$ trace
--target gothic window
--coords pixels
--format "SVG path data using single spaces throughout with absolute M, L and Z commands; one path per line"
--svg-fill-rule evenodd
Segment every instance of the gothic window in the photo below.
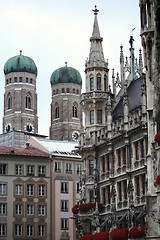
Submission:
M 23 78 L 21 76 L 19 79 L 19 82 L 22 82 Z
M 32 77 L 30 80 L 30 84 L 32 84 Z
M 14 77 L 14 82 L 17 82 L 17 77 Z
M 90 202 L 94 202 L 94 191 L 92 190 L 89 191 Z
M 144 150 L 144 140 L 141 140 L 140 143 L 140 150 L 141 158 L 144 158 L 145 153 Z
M 106 188 L 106 191 L 107 195 L 106 193 L 107 199 L 107 204 L 110 204 L 111 202 L 111 195 L 110 190 L 110 186 L 109 184 Z
M 134 143 L 135 156 L 135 160 L 139 160 L 139 146 L 138 141 Z
M 89 175 L 93 175 L 94 171 L 94 161 L 93 160 L 89 160 Z
M 121 182 L 119 182 L 117 183 L 118 195 L 118 199 L 121 203 L 122 199 L 122 189 Z
M 6 79 L 6 86 L 8 83 L 8 79 Z
M 71 92 L 70 91 L 68 87 L 67 89 L 67 93 Z
M 102 110 L 97 110 L 97 123 L 102 123 Z
M 26 98 L 26 107 L 27 109 L 31 109 L 31 99 L 30 95 L 27 95 Z
M 76 93 L 77 94 L 79 94 L 79 90 L 77 88 Z
M 104 77 L 104 91 L 107 91 L 106 84 L 106 77 Z
M 75 89 L 73 89 L 73 94 L 75 94 Z
M 8 99 L 8 109 L 12 109 L 12 98 L 9 94 Z
M 106 159 L 106 163 L 107 171 L 109 172 L 110 171 L 110 167 L 109 154 L 107 154 Z
M 139 175 L 135 177 L 135 193 L 136 197 L 139 197 L 140 195 L 140 179 Z
M 56 93 L 59 94 L 59 90 L 57 88 Z
M 53 93 L 54 96 L 56 93 L 54 88 Z
M 126 147 L 122 148 L 123 160 L 123 164 L 126 165 L 126 148 L 124 148 Z
M 28 83 L 28 76 L 26 79 L 26 83 Z
M 59 106 L 57 105 L 55 109 L 55 118 L 59 118 Z
M 106 189 L 104 188 L 102 188 L 102 201 L 103 205 L 106 205 Z
M 92 76 L 90 79 L 90 91 L 93 91 L 94 89 L 94 78 Z
M 105 157 L 103 155 L 102 160 L 102 173 L 105 173 Z
M 90 113 L 90 124 L 94 124 L 94 110 L 91 110 Z
M 73 109 L 73 117 L 77 118 L 77 108 L 74 104 Z
M 117 151 L 117 163 L 118 167 L 121 167 L 121 150 L 119 148 Z
M 12 80 L 10 77 L 10 82 L 11 84 Z
M 65 93 L 65 89 L 63 87 L 62 89 L 62 93 Z
M 101 77 L 97 77 L 97 90 L 101 90 Z

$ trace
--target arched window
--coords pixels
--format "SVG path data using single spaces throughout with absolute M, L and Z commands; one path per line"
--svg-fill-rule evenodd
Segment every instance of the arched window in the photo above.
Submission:
M 59 118 L 59 106 L 57 105 L 55 109 L 55 118 Z
M 26 97 L 26 108 L 31 109 L 31 98 L 28 94 Z
M 101 77 L 97 77 L 97 90 L 101 90 Z
M 12 109 L 12 98 L 9 94 L 8 101 L 8 109 Z
M 77 108 L 74 104 L 73 109 L 73 117 L 77 118 Z

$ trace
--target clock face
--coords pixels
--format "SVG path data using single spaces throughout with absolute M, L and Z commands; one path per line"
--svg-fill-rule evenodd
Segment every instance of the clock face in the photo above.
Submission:
M 72 135 L 72 139 L 75 141 L 78 141 L 79 135 L 80 135 L 78 131 L 73 131 Z
M 33 132 L 34 130 L 34 128 L 32 124 L 30 123 L 26 125 L 26 131 L 29 132 Z
M 11 131 L 11 124 L 9 123 L 7 125 L 6 123 L 5 129 L 6 134 L 7 133 Z

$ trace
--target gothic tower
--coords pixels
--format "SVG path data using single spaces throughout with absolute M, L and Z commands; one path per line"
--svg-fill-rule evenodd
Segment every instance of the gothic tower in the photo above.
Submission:
M 37 68 L 33 60 L 26 56 L 22 55 L 22 51 L 20 51 L 20 55 L 15 56 L 11 58 L 6 62 L 4 66 L 5 82 L 4 105 L 3 129 L 3 133 L 7 133 L 13 130 L 18 131 L 24 132 L 37 133 L 38 131 L 37 103 L 36 81 L 37 75 Z
M 89 59 L 88 58 L 85 65 L 86 85 L 86 90 L 84 94 L 82 94 L 82 98 L 81 102 L 82 108 L 85 114 L 85 125 L 86 133 L 89 134 L 89 132 L 97 130 L 105 126 L 106 122 L 105 111 L 108 95 L 108 63 L 109 62 L 105 61 L 102 47 L 102 43 L 103 39 L 100 35 L 100 34 L 97 17 L 98 11 L 95 5 L 95 9 L 93 11 L 95 16 L 94 18 L 94 22 L 92 36 L 90 39 L 91 44 L 90 48 Z
M 82 115 L 80 107 L 80 98 L 82 85 L 82 81 L 80 73 L 75 69 L 67 66 L 67 61 L 66 65 L 54 71 L 51 76 L 50 80 L 52 91 L 51 115 L 50 138 L 52 140 L 59 140 L 78 141 L 79 135 L 82 130 Z

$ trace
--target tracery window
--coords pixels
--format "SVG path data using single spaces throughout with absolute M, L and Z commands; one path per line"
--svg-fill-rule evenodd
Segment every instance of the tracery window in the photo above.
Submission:
M 101 77 L 97 77 L 97 90 L 101 90 Z
M 74 104 L 73 109 L 73 117 L 77 118 L 77 108 Z

